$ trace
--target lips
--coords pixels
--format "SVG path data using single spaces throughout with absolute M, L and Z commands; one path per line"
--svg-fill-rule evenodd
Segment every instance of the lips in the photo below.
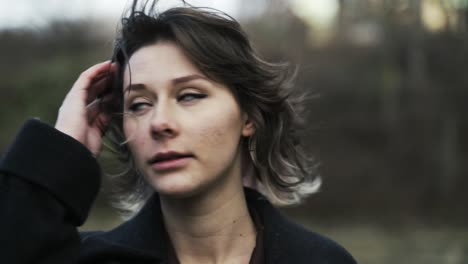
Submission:
M 158 153 L 154 156 L 148 161 L 149 165 L 156 171 L 161 172 L 170 171 L 180 169 L 186 166 L 194 156 L 191 154 L 174 152 L 170 151 L 168 152 L 162 152 Z
M 170 152 L 166 152 L 158 153 L 149 160 L 148 163 L 152 164 L 166 161 L 174 160 L 184 158 L 193 157 L 193 155 L 189 154 L 180 153 L 172 151 L 168 151 Z

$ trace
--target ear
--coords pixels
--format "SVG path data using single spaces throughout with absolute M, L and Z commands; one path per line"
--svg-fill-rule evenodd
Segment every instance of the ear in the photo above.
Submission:
M 244 114 L 243 120 L 244 124 L 243 122 L 242 136 L 247 137 L 251 136 L 254 134 L 255 130 L 255 126 L 253 122 L 247 115 L 248 114 Z

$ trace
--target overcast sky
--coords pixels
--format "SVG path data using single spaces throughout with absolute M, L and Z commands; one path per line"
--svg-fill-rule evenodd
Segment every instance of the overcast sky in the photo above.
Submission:
M 40 28 L 46 25 L 51 20 L 72 20 L 90 18 L 96 20 L 108 20 L 110 25 L 117 23 L 123 11 L 131 2 L 131 0 L 0 0 L 0 29 L 9 28 L 19 28 L 24 27 L 33 28 Z M 325 26 L 331 22 L 335 16 L 338 8 L 338 0 L 283 0 L 290 2 L 293 11 L 307 22 L 321 26 Z M 188 0 L 186 1 L 196 6 L 206 6 L 215 8 L 225 12 L 238 19 L 243 17 L 255 15 L 254 3 L 258 4 L 262 2 L 266 3 L 270 0 L 259 0 L 243 1 L 249 3 L 249 5 L 242 4 L 242 0 Z M 165 7 L 179 3 L 179 0 L 160 0 L 160 6 Z
M 0 28 L 13 28 L 24 27 L 37 28 L 46 25 L 51 19 L 58 20 L 65 19 L 69 20 L 78 19 L 82 19 L 88 17 L 95 19 L 108 19 L 117 22 L 124 9 L 131 1 L 129 0 L 0 0 Z M 216 8 L 235 16 L 237 13 L 238 0 L 190 0 L 186 2 L 196 5 L 202 5 Z M 164 7 L 168 3 L 177 3 L 180 1 L 168 0 L 161 1 Z

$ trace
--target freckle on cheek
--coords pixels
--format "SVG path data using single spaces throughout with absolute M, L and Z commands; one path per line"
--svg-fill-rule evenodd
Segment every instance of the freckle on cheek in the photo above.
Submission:
M 200 135 L 203 140 L 203 144 L 218 146 L 228 144 L 231 142 L 226 142 L 227 138 L 227 134 L 232 134 L 234 130 L 239 129 L 235 126 L 236 121 L 235 117 L 229 116 L 224 116 L 224 118 L 219 118 L 212 120 L 208 126 L 203 127 L 200 131 Z
M 209 127 L 201 130 L 200 133 L 201 139 L 203 140 L 203 144 L 207 144 L 211 145 L 220 144 L 222 143 L 222 137 L 223 133 L 219 128 L 215 127 Z

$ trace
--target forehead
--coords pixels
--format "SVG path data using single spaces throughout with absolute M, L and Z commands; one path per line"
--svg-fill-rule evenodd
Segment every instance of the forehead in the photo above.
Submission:
M 202 75 L 200 71 L 188 58 L 180 47 L 171 42 L 161 42 L 145 46 L 139 49 L 130 57 L 129 61 L 124 70 L 124 84 L 128 84 L 130 80 L 130 73 L 132 83 L 137 82 L 165 81 L 187 75 L 197 74 Z

